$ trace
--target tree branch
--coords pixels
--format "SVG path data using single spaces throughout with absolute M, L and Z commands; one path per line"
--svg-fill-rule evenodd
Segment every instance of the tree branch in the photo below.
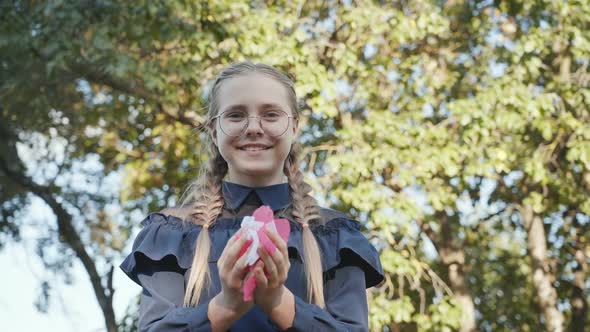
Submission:
M 59 239 L 70 247 L 81 261 L 88 274 L 96 297 L 103 312 L 108 332 L 113 332 L 117 331 L 117 326 L 114 312 L 112 304 L 112 293 L 108 294 L 102 284 L 101 279 L 93 259 L 88 253 L 84 244 L 73 224 L 73 217 L 67 211 L 61 203 L 54 197 L 57 187 L 51 186 L 43 186 L 36 184 L 31 178 L 11 167 L 0 155 L 0 168 L 13 182 L 34 194 L 44 200 L 50 207 L 56 216 L 58 227 Z

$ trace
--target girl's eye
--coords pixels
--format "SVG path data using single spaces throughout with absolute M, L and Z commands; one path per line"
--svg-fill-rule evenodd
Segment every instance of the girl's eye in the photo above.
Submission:
M 275 120 L 281 117 L 281 113 L 277 111 L 271 111 L 264 113 L 263 117 L 264 119 Z
M 224 118 L 232 120 L 241 120 L 246 118 L 246 115 L 243 113 L 245 112 L 230 112 L 226 114 L 225 113 Z

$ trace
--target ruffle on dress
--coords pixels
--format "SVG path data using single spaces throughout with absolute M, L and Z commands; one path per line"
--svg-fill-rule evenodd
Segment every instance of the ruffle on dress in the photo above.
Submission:
M 189 269 L 192 263 L 197 237 L 202 229 L 200 225 L 188 222 L 184 222 L 178 217 L 165 215 L 161 213 L 151 213 L 141 222 L 143 228 L 137 236 L 133 245 L 132 251 L 120 265 L 121 269 L 133 280 L 139 285 L 138 273 L 151 270 L 150 266 L 157 265 L 163 265 L 167 270 L 183 272 Z M 328 221 L 324 224 L 316 225 L 311 227 L 322 253 L 323 269 L 324 273 L 341 266 L 355 265 L 361 268 L 365 274 L 366 288 L 380 284 L 384 277 L 378 253 L 361 232 L 359 223 L 349 218 L 338 217 Z M 227 242 L 240 228 L 241 218 L 225 219 L 221 218 L 209 228 L 212 246 L 208 262 L 216 262 L 221 254 Z M 298 260 L 303 261 L 302 234 L 302 228 L 300 224 L 290 221 L 292 231 L 288 243 L 289 252 L 297 256 Z

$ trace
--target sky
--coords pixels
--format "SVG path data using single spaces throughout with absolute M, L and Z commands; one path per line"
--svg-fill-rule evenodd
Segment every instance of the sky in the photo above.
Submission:
M 0 319 L 3 331 L 59 331 L 68 332 L 72 331 L 87 332 L 106 331 L 102 313 L 93 292 L 88 276 L 78 260 L 75 260 L 73 271 L 75 281 L 73 285 L 65 285 L 61 282 L 51 283 L 55 287 L 47 314 L 39 313 L 35 307 L 34 303 L 39 293 L 40 282 L 44 275 L 43 266 L 33 250 L 34 246 L 32 230 L 28 229 L 23 232 L 23 241 L 19 243 L 8 242 L 0 252 L 0 264 L 3 268 L 4 273 L 0 276 Z M 116 318 L 122 317 L 128 304 L 140 291 L 140 287 L 131 281 L 120 269 L 116 268 L 113 281 L 115 290 L 114 303 Z M 27 220 L 43 221 L 47 222 L 55 217 L 48 218 L 44 216 L 52 214 L 46 205 L 36 198 L 27 213 Z M 116 267 L 120 264 L 120 260 L 115 262 Z
M 34 303 L 39 291 L 39 281 L 38 276 L 42 267 L 24 252 L 21 246 L 15 246 L 11 245 L 0 253 L 0 264 L 8 266 L 7 273 L 2 275 L 0 287 L 0 316 L 2 321 L 3 329 L 10 331 L 105 331 L 101 312 L 90 285 L 87 279 L 79 268 L 75 269 L 76 283 L 70 286 L 53 283 L 55 288 L 48 313 L 41 313 L 35 308 Z M 115 306 L 117 317 L 121 317 L 125 309 L 123 295 L 118 292 L 115 296 Z M 119 285 L 127 282 L 121 282 L 118 275 L 119 282 L 115 282 L 115 287 L 117 291 L 123 288 Z M 136 288 L 129 284 L 129 289 Z

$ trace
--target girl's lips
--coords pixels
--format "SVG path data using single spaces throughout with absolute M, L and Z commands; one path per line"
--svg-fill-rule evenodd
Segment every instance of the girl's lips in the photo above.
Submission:
M 246 149 L 239 149 L 240 152 L 243 153 L 248 156 L 259 156 L 263 154 L 267 151 L 271 149 L 270 148 L 267 148 L 263 149 L 250 150 Z
M 273 147 L 271 146 L 260 144 L 245 144 L 236 148 L 245 156 L 243 157 L 254 157 L 252 158 L 260 157 L 264 155 L 266 151 L 268 151 Z
M 248 151 L 261 151 L 269 149 L 273 147 L 271 146 L 256 144 L 248 144 L 238 147 L 239 150 Z
M 239 148 L 239 150 L 246 151 L 262 151 L 270 149 L 270 147 L 266 148 Z

